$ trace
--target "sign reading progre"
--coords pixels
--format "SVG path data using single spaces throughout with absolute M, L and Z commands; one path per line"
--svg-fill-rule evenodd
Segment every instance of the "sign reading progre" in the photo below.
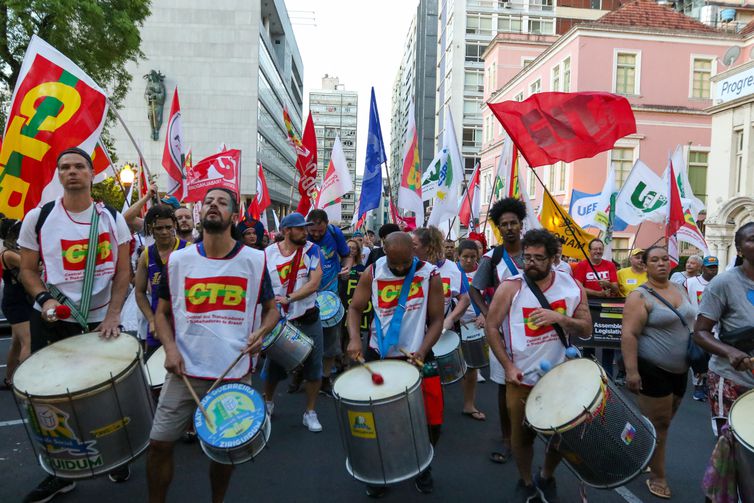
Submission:
M 754 66 L 743 71 L 716 82 L 715 91 L 715 100 L 719 100 L 724 103 L 745 96 L 749 95 L 754 93 Z

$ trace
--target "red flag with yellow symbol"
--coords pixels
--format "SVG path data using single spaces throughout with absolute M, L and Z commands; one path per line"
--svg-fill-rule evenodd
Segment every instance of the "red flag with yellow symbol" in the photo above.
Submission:
M 68 147 L 79 147 L 88 152 L 93 152 L 105 122 L 107 107 L 106 93 L 82 70 L 68 58 L 37 36 L 33 36 L 25 55 L 13 94 L 0 152 L 0 212 L 11 218 L 22 219 L 29 210 L 56 197 L 62 192 L 55 175 L 57 155 Z

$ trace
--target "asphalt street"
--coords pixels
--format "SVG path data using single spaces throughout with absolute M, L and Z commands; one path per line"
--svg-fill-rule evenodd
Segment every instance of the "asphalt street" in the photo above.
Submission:
M 323 502 L 368 501 L 362 484 L 350 477 L 345 468 L 345 457 L 332 399 L 321 396 L 317 408 L 324 432 L 312 434 L 301 424 L 305 398 L 302 393 L 291 395 L 286 393 L 286 385 L 280 384 L 270 440 L 266 449 L 253 461 L 237 467 L 226 502 L 276 501 L 285 502 Z M 432 464 L 435 484 L 434 494 L 420 495 L 410 481 L 393 486 L 383 501 L 418 502 L 506 501 L 518 478 L 513 461 L 504 465 L 491 463 L 489 453 L 500 448 L 495 384 L 487 382 L 478 386 L 477 408 L 487 413 L 487 421 L 476 421 L 461 414 L 462 401 L 460 383 L 445 387 L 445 426 Z M 707 404 L 693 401 L 689 390 L 670 431 L 667 461 L 668 480 L 673 491 L 673 501 L 686 502 L 702 501 L 700 482 L 714 442 L 710 427 L 710 414 Z M 11 392 L 3 390 L 0 394 L 0 502 L 19 502 L 45 475 L 37 463 L 17 411 Z M 78 482 L 76 490 L 53 500 L 60 503 L 106 501 L 113 503 L 146 501 L 145 455 L 133 461 L 131 479 L 116 485 L 104 477 Z M 197 444 L 179 444 L 175 448 L 175 474 L 169 497 L 170 502 L 209 502 L 208 459 Z M 661 501 L 648 493 L 645 484 L 646 475 L 641 475 L 619 490 L 586 489 L 588 500 L 594 502 Z M 556 472 L 561 502 L 581 502 L 578 479 L 562 464 Z M 4 336 L 0 340 L 0 375 L 4 375 L 9 340 Z M 544 444 L 537 441 L 535 466 L 541 462 Z M 258 389 L 262 382 L 255 377 L 254 384 Z

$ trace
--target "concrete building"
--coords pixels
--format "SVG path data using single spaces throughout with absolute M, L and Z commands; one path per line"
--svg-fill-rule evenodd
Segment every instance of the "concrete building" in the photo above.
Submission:
M 500 82 L 506 82 L 488 96 L 490 101 L 522 100 L 537 92 L 552 91 L 605 91 L 627 96 L 636 117 L 637 133 L 619 140 L 611 151 L 600 153 L 592 158 L 536 168 L 536 172 L 550 191 L 567 208 L 572 189 L 594 194 L 600 191 L 611 164 L 615 166 L 618 185 L 625 180 L 635 160 L 640 158 L 660 175 L 667 165 L 669 155 L 677 145 L 684 145 L 685 155 L 691 165 L 690 176 L 694 193 L 701 196 L 707 193 L 704 183 L 709 162 L 711 121 L 705 110 L 711 105 L 710 80 L 718 71 L 718 62 L 740 36 L 718 31 L 671 9 L 647 0 L 637 0 L 607 14 L 595 22 L 578 24 L 543 50 L 549 39 L 529 36 L 516 38 L 498 36 L 485 53 L 485 68 L 495 68 Z M 491 174 L 500 154 L 501 127 L 486 106 L 482 117 L 486 128 L 482 159 L 482 192 L 485 204 L 490 192 Z M 640 247 L 648 245 L 664 233 L 662 227 L 648 223 L 643 224 L 635 244 Z M 524 168 L 523 174 L 534 208 L 539 208 L 543 193 L 531 170 Z M 523 58 L 526 52 L 542 52 L 510 79 L 507 74 L 511 59 Z M 634 229 L 629 228 L 626 233 L 617 233 L 613 248 L 619 257 L 629 249 Z
M 139 142 L 151 171 L 160 175 L 160 188 L 166 188 L 166 175 L 161 165 L 167 123 L 174 89 L 178 86 L 182 113 L 182 129 L 186 148 L 191 146 L 194 162 L 217 152 L 222 144 L 243 150 L 240 183 L 241 195 L 249 197 L 256 189 L 256 163 L 262 163 L 274 208 L 281 214 L 288 205 L 296 158 L 294 150 L 288 143 L 282 116 L 283 106 L 287 106 L 296 130 L 301 135 L 303 95 L 303 66 L 284 0 L 233 0 L 211 3 L 199 0 L 153 0 L 150 17 L 145 21 L 141 34 L 144 59 L 128 67 L 134 78 L 120 113 Z M 165 75 L 166 98 L 163 111 L 163 123 L 157 140 L 152 140 L 142 77 L 153 69 Z M 123 161 L 137 163 L 138 157 L 124 130 L 118 126 L 111 129 L 119 158 Z M 293 204 L 299 199 L 295 193 Z
M 354 91 L 347 91 L 336 76 L 325 75 L 322 79 L 322 89 L 309 92 L 309 105 L 316 133 L 318 153 L 318 173 L 320 186 L 329 163 L 333 145 L 336 136 L 340 137 L 341 142 L 352 180 L 356 180 L 357 117 L 358 103 L 358 94 Z M 355 203 L 354 192 L 344 195 L 342 203 L 342 223 L 350 222 L 353 216 Z
M 754 20 L 738 33 L 742 39 L 733 46 L 741 49 L 726 70 L 712 77 L 712 94 L 715 104 L 707 110 L 712 116 L 712 132 L 709 162 L 716 170 L 710 170 L 706 179 L 707 209 L 705 235 L 711 253 L 717 255 L 722 263 L 727 263 L 735 257 L 736 253 L 733 241 L 735 230 L 745 223 L 754 221 L 754 143 L 753 129 L 754 125 L 754 61 L 751 56 L 754 45 Z

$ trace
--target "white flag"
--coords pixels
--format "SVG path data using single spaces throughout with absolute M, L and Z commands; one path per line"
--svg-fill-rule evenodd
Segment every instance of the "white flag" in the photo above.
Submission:
M 524 160 L 520 160 L 524 163 L 519 165 L 518 174 L 518 180 L 520 195 L 520 200 L 525 203 L 527 215 L 523 223 L 523 228 L 524 232 L 534 229 L 540 229 L 542 227 L 529 195 L 527 189 L 523 174 L 525 173 L 527 168 L 531 169 Z
M 328 205 L 323 208 L 326 213 L 327 213 L 329 222 L 334 223 L 341 223 L 342 219 L 342 203 L 340 199 L 336 202 L 332 203 Z
M 667 184 L 647 166 L 641 160 L 637 160 L 616 199 L 616 209 L 615 216 L 632 225 L 637 225 L 646 220 L 658 223 L 665 222 L 668 202 Z
M 699 213 L 705 209 L 705 204 L 693 194 L 688 176 L 688 166 L 684 159 L 682 146 L 678 145 L 668 161 L 673 164 L 674 170 L 676 174 L 681 202 L 684 210 L 689 210 L 695 221 L 698 217 Z
M 353 182 L 351 178 L 339 136 L 336 136 L 334 142 L 329 164 L 325 174 L 321 190 L 319 192 L 316 207 L 320 209 L 325 208 L 328 204 L 339 201 L 342 196 L 349 192 L 353 191 Z
M 434 199 L 433 208 L 428 221 L 428 225 L 436 225 L 443 221 L 452 219 L 458 215 L 459 191 L 463 177 L 463 162 L 457 142 L 453 120 L 450 110 L 446 110 L 446 118 L 443 137 L 443 162 L 438 173 L 437 192 Z
M 585 220 L 585 225 L 594 227 L 600 230 L 600 232 L 607 232 L 613 196 L 617 194 L 615 175 L 615 170 L 613 165 L 611 165 L 601 192 L 598 198 L 596 211 L 592 212 Z
M 275 230 L 278 231 L 279 229 L 279 219 L 274 209 L 272 211 L 275 226 Z

